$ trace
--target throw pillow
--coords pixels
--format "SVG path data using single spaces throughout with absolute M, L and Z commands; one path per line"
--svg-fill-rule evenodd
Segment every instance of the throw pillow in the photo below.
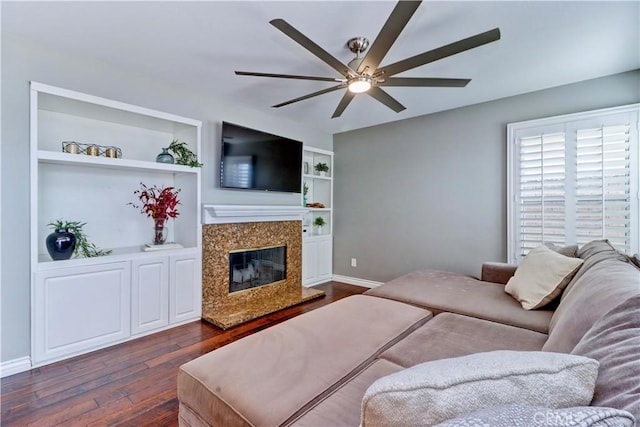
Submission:
M 505 291 L 519 301 L 524 309 L 529 310 L 541 308 L 555 299 L 567 285 L 583 263 L 583 259 L 564 256 L 543 245 L 535 248 L 528 253 L 516 270 L 515 274 L 507 283 Z
M 640 421 L 640 294 L 628 299 L 611 310 L 596 322 L 586 333 L 574 348 L 572 354 L 580 355 L 598 360 L 600 365 L 598 378 L 596 384 L 592 404 L 599 406 L 609 406 L 629 411 Z
M 545 243 L 544 245 L 556 252 L 565 256 L 572 257 L 577 257 L 578 247 L 578 245 L 560 246 L 557 245 L 553 243 Z
M 470 414 L 440 423 L 435 427 L 468 427 L 477 426 L 506 427 L 522 426 L 533 427 L 546 427 L 550 426 L 561 427 L 634 427 L 635 419 L 630 413 L 616 409 L 603 407 L 576 407 L 557 409 L 539 408 L 516 404 L 517 405 L 496 406 L 474 412 Z
M 598 370 L 598 362 L 592 359 L 560 353 L 501 351 L 493 351 L 460 357 L 437 360 L 417 365 L 376 380 L 366 391 L 362 402 L 361 427 L 413 425 L 431 425 L 490 406 L 516 403 L 553 408 L 588 405 L 591 400 Z

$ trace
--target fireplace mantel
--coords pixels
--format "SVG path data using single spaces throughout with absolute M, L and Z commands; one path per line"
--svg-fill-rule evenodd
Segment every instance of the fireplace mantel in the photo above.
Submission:
M 306 207 L 294 206 L 253 205 L 225 205 L 203 204 L 202 209 L 202 216 L 203 224 L 216 224 L 239 223 L 255 222 L 274 221 L 283 221 L 302 220 L 302 216 L 309 211 Z

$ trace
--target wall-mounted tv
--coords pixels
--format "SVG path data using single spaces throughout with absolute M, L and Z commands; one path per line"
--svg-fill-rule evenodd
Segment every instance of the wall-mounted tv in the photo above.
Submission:
M 303 144 L 302 142 L 233 124 L 228 122 L 222 122 L 222 132 L 220 176 L 220 186 L 224 188 L 299 193 L 301 189 Z

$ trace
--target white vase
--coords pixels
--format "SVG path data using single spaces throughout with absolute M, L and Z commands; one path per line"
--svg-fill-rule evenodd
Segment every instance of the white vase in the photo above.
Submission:
M 323 226 L 316 226 L 316 235 L 322 235 L 323 233 Z

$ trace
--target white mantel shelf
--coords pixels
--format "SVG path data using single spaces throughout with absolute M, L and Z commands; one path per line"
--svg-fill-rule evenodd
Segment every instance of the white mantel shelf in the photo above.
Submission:
M 275 221 L 289 221 L 302 220 L 302 216 L 310 209 L 299 206 L 239 205 L 224 205 L 202 204 L 202 218 L 203 224 L 214 224 L 237 223 Z

